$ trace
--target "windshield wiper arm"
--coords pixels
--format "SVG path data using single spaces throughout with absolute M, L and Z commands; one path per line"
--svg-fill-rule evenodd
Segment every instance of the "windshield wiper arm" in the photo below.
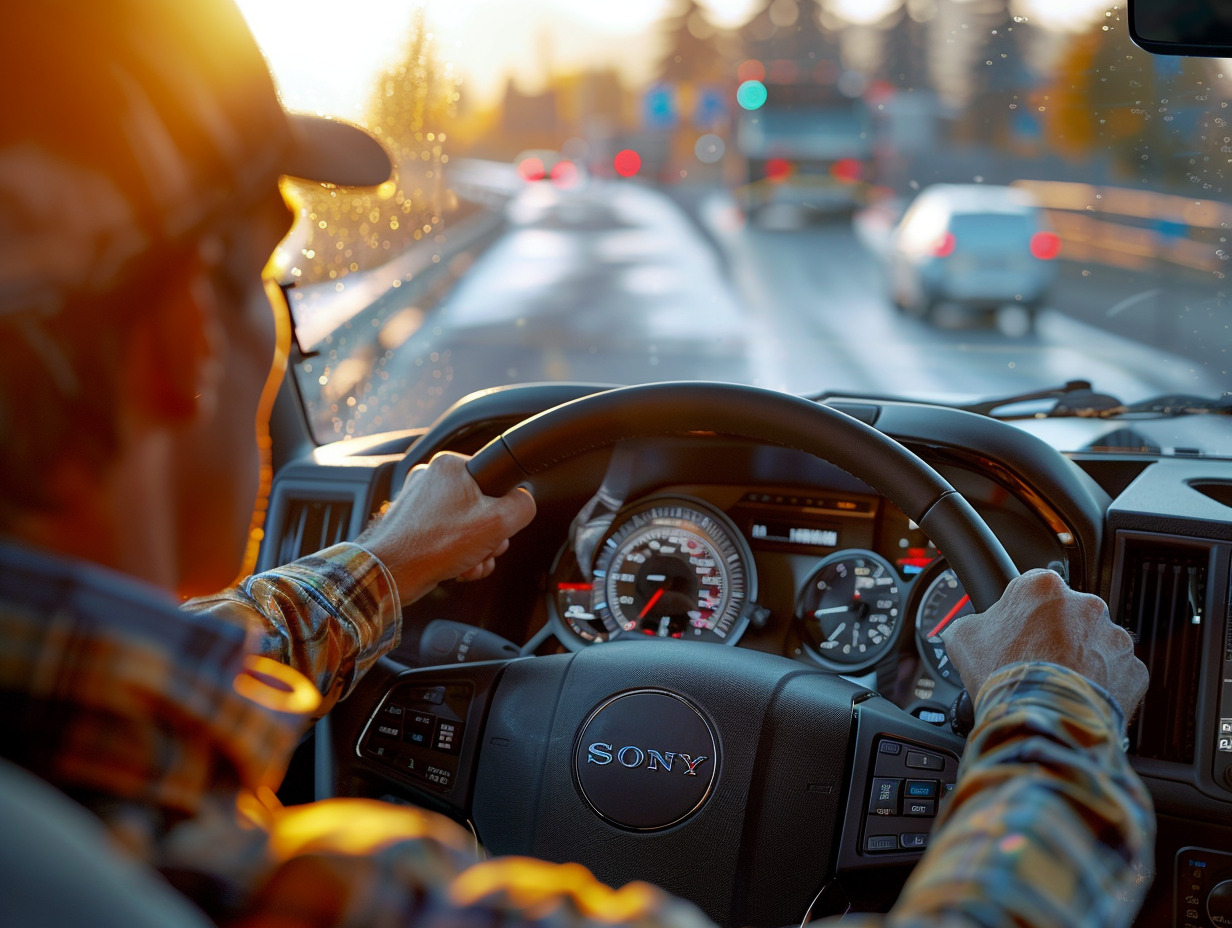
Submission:
M 971 403 L 957 408 L 1003 420 L 1046 418 L 1118 418 L 1134 416 L 1169 417 L 1204 414 L 1232 415 L 1232 395 L 1226 394 L 1220 400 L 1184 394 L 1168 394 L 1129 404 L 1111 395 L 1094 391 L 1090 382 L 1077 380 L 1068 382 L 1063 386 Z M 1050 409 L 1014 412 L 1006 408 L 1043 400 L 1056 400 Z
M 1218 415 L 1232 415 L 1232 395 L 1227 394 L 1221 399 L 1214 399 L 1182 394 L 1164 395 L 1127 406 L 1123 415 L 1144 414 L 1169 417 L 1176 416 L 1209 414 Z
M 1123 409 L 1125 404 L 1113 396 L 1094 392 L 1091 382 L 1083 380 L 1071 380 L 1060 386 L 977 401 L 969 404 L 959 404 L 956 408 L 990 417 L 1007 419 L 1061 416 L 1096 416 L 1106 410 Z M 1047 411 L 1035 411 L 1030 413 L 997 415 L 997 410 L 1004 408 L 1044 400 L 1056 400 L 1055 404 Z
M 1095 391 L 1089 381 L 1073 380 L 1059 386 L 961 404 L 939 403 L 949 407 L 1005 421 L 1047 418 L 1088 418 L 1109 419 L 1134 416 L 1169 417 L 1203 414 L 1232 415 L 1232 393 L 1225 393 L 1221 399 L 1215 399 L 1183 394 L 1168 394 L 1129 404 L 1112 395 Z M 872 402 L 901 401 L 902 397 L 844 393 L 822 393 L 808 398 L 816 402 L 823 402 L 836 397 Z

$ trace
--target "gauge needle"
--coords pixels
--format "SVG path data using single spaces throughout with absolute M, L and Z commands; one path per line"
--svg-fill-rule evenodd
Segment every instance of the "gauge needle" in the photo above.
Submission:
M 819 609 L 814 612 L 815 617 L 820 617 L 824 615 L 840 613 L 849 611 L 850 606 L 845 605 L 841 606 L 831 607 L 823 609 Z
M 645 605 L 638 615 L 639 620 L 645 617 L 658 600 L 660 599 L 664 592 L 664 588 L 660 587 L 645 604 Z
M 964 595 L 951 609 L 939 623 L 928 633 L 927 637 L 930 638 L 937 636 L 957 615 L 964 607 L 970 603 L 970 599 L 969 595 Z

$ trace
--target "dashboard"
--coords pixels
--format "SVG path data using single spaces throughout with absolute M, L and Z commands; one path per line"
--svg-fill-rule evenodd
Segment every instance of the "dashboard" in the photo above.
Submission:
M 655 487 L 595 516 L 591 498 L 569 524 L 546 580 L 544 603 L 547 627 L 560 647 L 573 650 L 639 637 L 712 642 L 779 654 L 855 679 L 884 694 L 917 717 L 941 725 L 962 688 L 939 635 L 951 621 L 974 610 L 957 576 L 931 541 L 893 503 L 849 477 L 792 454 L 733 446 L 723 449 L 729 457 L 748 451 L 745 479 L 758 472 L 763 480 L 742 485 L 669 483 L 665 473 L 645 474 L 642 482 Z M 1004 528 L 1013 525 L 1011 552 L 1019 566 L 1064 567 L 1065 550 L 1015 497 L 983 486 L 983 514 Z M 622 474 L 637 473 L 669 449 L 661 441 L 654 450 L 636 446 L 616 449 Z M 670 473 L 704 473 L 703 457 L 717 450 L 680 447 L 671 454 Z M 980 481 L 968 479 L 969 492 Z
M 408 609 L 402 644 L 391 657 L 411 668 L 425 663 L 423 630 L 443 625 L 483 630 L 488 645 L 465 633 L 458 639 L 480 656 L 602 653 L 623 643 L 669 639 L 685 650 L 703 642 L 788 658 L 805 668 L 838 674 L 881 695 L 919 721 L 947 731 L 961 686 L 938 638 L 943 628 L 972 607 L 944 556 L 912 521 L 882 494 L 825 461 L 788 448 L 710 434 L 620 441 L 551 467 L 535 485 L 539 513 L 484 583 L 444 585 Z M 1041 566 L 1061 573 L 1074 588 L 1102 595 L 1116 620 L 1134 633 L 1153 680 L 1143 709 L 1130 729 L 1130 752 L 1154 799 L 1159 819 L 1156 878 L 1138 925 L 1213 925 L 1205 897 L 1232 874 L 1232 664 L 1232 461 L 1060 453 L 1021 430 L 981 417 L 931 405 L 834 401 L 834 405 L 904 443 L 956 487 L 995 533 L 1020 571 Z M 600 388 L 579 384 L 508 388 L 459 405 L 431 428 L 327 446 L 280 463 L 275 481 L 261 566 L 266 568 L 355 535 L 417 463 L 444 449 L 472 453 L 522 418 Z M 332 790 L 397 799 L 408 794 L 374 765 L 355 764 L 355 732 L 333 747 Z M 919 857 L 895 843 L 892 857 L 908 863 Z M 468 660 L 464 647 L 450 653 L 449 660 Z M 860 855 L 877 857 L 870 843 Z

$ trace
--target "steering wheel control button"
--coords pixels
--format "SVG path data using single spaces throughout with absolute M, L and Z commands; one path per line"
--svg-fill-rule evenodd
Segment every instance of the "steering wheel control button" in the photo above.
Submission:
M 907 780 L 905 786 L 905 796 L 909 799 L 936 799 L 939 794 L 939 783 L 935 780 Z
M 436 721 L 436 716 L 430 714 L 413 712 L 407 716 L 405 740 L 413 745 L 426 746 L 431 743 Z
M 869 835 L 866 839 L 865 850 L 872 852 L 876 852 L 893 851 L 898 850 L 899 836 L 891 834 L 889 835 Z
M 913 744 L 895 739 L 883 737 L 878 739 L 872 755 L 868 810 L 865 819 L 864 851 L 918 853 L 927 846 L 929 820 L 936 816 L 939 803 L 954 788 L 958 767 L 957 757 L 934 750 L 925 750 Z M 922 770 L 936 773 L 936 778 L 919 777 Z M 886 844 L 887 831 L 893 844 Z
M 376 734 L 395 739 L 401 738 L 401 727 L 397 722 L 391 723 L 382 720 L 378 722 L 376 729 Z
M 944 762 L 941 757 L 933 754 L 920 751 L 908 751 L 905 762 L 907 767 L 926 770 L 939 771 L 944 769 Z
M 873 782 L 869 812 L 876 815 L 885 816 L 897 815 L 899 811 L 899 803 L 902 785 L 902 780 L 891 778 L 874 778 Z
M 936 800 L 917 800 L 909 799 L 904 802 L 903 814 L 906 816 L 917 817 L 934 817 L 936 813 Z
M 461 751 L 465 720 L 473 695 L 471 683 L 460 682 L 443 685 L 426 685 L 420 681 L 393 685 L 358 743 L 360 755 L 421 786 L 444 792 L 452 789 L 458 770 L 458 756 Z
M 435 745 L 436 750 L 452 754 L 457 753 L 460 740 L 462 726 L 460 722 L 443 720 L 438 721 L 436 732 Z
M 575 781 L 584 799 L 598 815 L 612 824 L 638 831 L 659 830 L 676 824 L 700 809 L 711 792 L 719 768 L 718 742 L 709 724 L 698 709 L 681 696 L 663 690 L 642 689 L 616 695 L 598 706 L 581 726 L 576 740 L 574 762 Z

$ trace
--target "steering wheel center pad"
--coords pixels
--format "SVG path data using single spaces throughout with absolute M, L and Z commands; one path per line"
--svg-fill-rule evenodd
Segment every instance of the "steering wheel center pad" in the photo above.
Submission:
M 557 862 L 584 861 L 610 886 L 647 878 L 676 894 L 696 901 L 721 924 L 780 925 L 800 918 L 821 874 L 832 870 L 836 848 L 834 840 L 848 802 L 847 777 L 854 702 L 872 694 L 846 679 L 774 656 L 713 644 L 648 640 L 614 641 L 579 653 L 519 660 L 508 664 L 492 698 L 476 771 L 471 819 L 491 852 L 528 854 Z M 613 759 L 598 770 L 611 772 L 623 758 L 622 779 L 605 782 L 603 817 L 594 809 L 593 778 L 586 782 L 586 752 L 593 742 L 599 742 L 597 760 Z M 632 710 L 611 729 L 593 736 L 596 719 L 624 702 Z M 689 777 L 679 755 L 705 756 L 711 732 L 715 749 Z M 613 812 L 660 826 L 650 831 L 612 824 Z M 649 761 L 651 751 L 676 754 L 670 770 Z M 641 712 L 636 700 L 657 700 L 655 714 Z M 665 719 L 669 702 L 681 718 Z M 670 811 L 681 821 L 670 825 L 663 815 Z M 695 782 L 701 789 L 682 795 Z
M 945 554 L 980 612 L 994 604 L 1017 571 L 998 539 L 957 491 L 922 459 L 883 433 L 833 408 L 776 391 L 750 386 L 682 381 L 625 387 L 582 397 L 525 420 L 488 443 L 468 462 L 468 469 L 485 493 L 498 496 L 575 456 L 625 440 L 708 432 L 793 448 L 827 460 L 865 482 L 902 509 Z

